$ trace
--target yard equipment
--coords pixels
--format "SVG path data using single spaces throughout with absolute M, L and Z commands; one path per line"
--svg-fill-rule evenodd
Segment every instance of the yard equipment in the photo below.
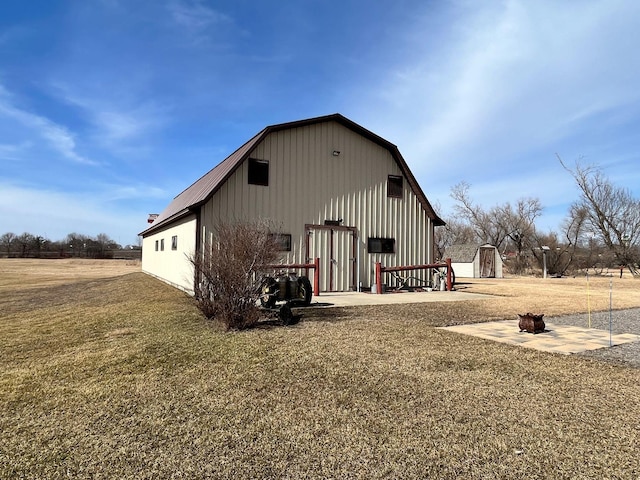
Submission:
M 261 284 L 260 303 L 265 308 L 274 308 L 276 302 L 283 301 L 293 304 L 299 304 L 307 307 L 311 302 L 312 294 L 312 288 L 310 280 L 305 276 L 299 276 L 294 273 L 283 273 L 275 277 L 269 276 L 264 277 Z

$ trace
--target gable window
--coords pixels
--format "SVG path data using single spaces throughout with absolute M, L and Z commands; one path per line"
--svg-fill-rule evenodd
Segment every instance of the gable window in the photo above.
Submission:
M 173 250 L 177 250 L 178 237 L 176 236 L 172 236 L 172 240 L 171 249 Z
M 403 176 L 389 175 L 387 185 L 387 196 L 393 198 L 403 198 Z
M 261 160 L 249 158 L 248 162 L 248 183 L 255 185 L 268 186 L 269 182 L 269 162 L 266 160 Z
M 161 239 L 160 242 L 160 251 L 164 251 L 164 239 Z
M 159 242 L 157 239 L 155 242 L 155 251 L 158 251 L 159 249 Z
M 270 234 L 271 237 L 276 245 L 277 251 L 291 251 L 292 238 L 291 234 L 285 234 L 279 233 L 277 234 Z
M 369 237 L 367 242 L 368 248 L 368 253 L 395 253 L 395 238 L 379 238 Z

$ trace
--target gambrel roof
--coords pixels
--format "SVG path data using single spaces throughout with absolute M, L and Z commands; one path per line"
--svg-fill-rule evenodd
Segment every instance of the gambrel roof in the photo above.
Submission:
M 473 262 L 478 251 L 481 247 L 496 248 L 489 244 L 460 244 L 458 245 L 453 245 L 446 247 L 443 258 L 451 258 L 452 263 L 469 263 Z
M 144 236 L 190 214 L 201 205 L 207 202 L 236 170 L 249 156 L 256 146 L 270 133 L 327 122 L 334 121 L 388 150 L 398 165 L 424 210 L 437 227 L 446 224 L 435 212 L 399 151 L 397 146 L 341 115 L 335 114 L 270 126 L 266 127 L 189 187 L 174 198 L 165 210 L 158 216 L 150 227 L 140 234 Z
M 478 244 L 463 244 L 461 245 L 453 245 L 446 247 L 443 258 L 450 258 L 453 263 L 468 263 L 473 262 L 478 249 L 480 245 Z

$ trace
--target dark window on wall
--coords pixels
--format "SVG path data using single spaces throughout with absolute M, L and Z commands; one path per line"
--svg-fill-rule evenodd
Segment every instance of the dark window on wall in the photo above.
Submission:
M 268 186 L 269 182 L 269 162 L 265 160 L 260 160 L 251 158 L 249 159 L 248 174 L 248 184 Z
M 403 198 L 403 176 L 388 175 L 387 192 L 387 196 L 393 198 Z
M 292 238 L 291 234 L 271 234 L 272 237 L 276 245 L 278 251 L 291 251 Z
M 155 242 L 155 251 L 158 251 L 159 249 L 159 242 L 157 239 Z
M 368 253 L 395 253 L 395 238 L 375 238 L 369 237 L 367 245 L 368 245 Z
M 172 240 L 171 249 L 173 250 L 177 250 L 178 238 L 177 236 L 172 236 Z
M 164 239 L 161 239 L 160 242 L 160 251 L 164 251 Z

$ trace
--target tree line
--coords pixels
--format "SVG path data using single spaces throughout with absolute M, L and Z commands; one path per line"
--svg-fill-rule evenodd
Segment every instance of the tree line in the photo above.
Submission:
M 452 187 L 450 194 L 454 201 L 454 214 L 449 218 L 444 218 L 447 225 L 436 230 L 436 249 L 442 258 L 447 247 L 451 245 L 475 243 L 482 244 L 488 243 L 498 248 L 512 273 L 521 274 L 541 267 L 545 256 L 547 269 L 550 275 L 562 275 L 580 272 L 602 273 L 605 269 L 624 268 L 637 276 L 640 262 L 640 201 L 627 189 L 615 185 L 597 165 L 585 165 L 580 159 L 571 168 L 558 156 L 559 163 L 572 176 L 579 191 L 579 198 L 572 203 L 566 216 L 558 231 L 542 232 L 536 229 L 536 221 L 543 212 L 543 207 L 538 198 L 520 198 L 514 203 L 508 201 L 488 208 L 475 204 L 469 193 L 470 185 L 464 181 Z
M 545 256 L 549 275 L 563 275 L 581 271 L 599 273 L 606 269 L 624 267 L 636 276 L 640 272 L 640 201 L 627 189 L 615 185 L 597 165 L 585 165 L 579 159 L 571 169 L 558 155 L 559 164 L 572 176 L 579 190 L 579 198 L 572 203 L 558 231 L 540 232 L 536 227 L 536 221 L 544 210 L 539 198 L 522 198 L 486 208 L 476 204 L 470 195 L 470 184 L 462 182 L 452 187 L 450 194 L 454 201 L 454 214 L 444 218 L 447 225 L 436 229 L 435 246 L 437 255 L 442 259 L 448 246 L 462 244 L 491 244 L 498 248 L 512 273 L 521 274 L 541 267 Z M 113 258 L 114 252 L 123 248 L 103 232 L 94 237 L 73 232 L 60 241 L 52 241 L 42 236 L 29 233 L 16 234 L 8 232 L 0 235 L 0 256 L 28 258 L 63 258 L 74 257 L 97 258 Z M 127 246 L 126 249 L 140 249 L 140 246 Z
M 36 235 L 26 232 L 19 235 L 12 232 L 6 232 L 0 236 L 0 256 L 11 258 L 65 258 L 76 257 L 100 259 L 113 258 L 115 252 L 124 248 L 103 232 L 94 237 L 77 233 L 70 233 L 63 240 L 53 241 L 40 235 Z M 134 249 L 139 249 L 139 246 L 128 247 Z

